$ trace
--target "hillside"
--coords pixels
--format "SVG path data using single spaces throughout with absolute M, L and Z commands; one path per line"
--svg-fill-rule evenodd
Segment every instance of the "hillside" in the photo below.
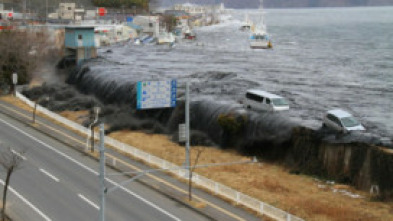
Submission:
M 393 5 L 393 0 L 264 0 L 264 8 L 281 8 L 304 7 L 346 7 L 369 6 L 386 6 Z M 162 6 L 167 6 L 171 5 L 171 3 L 175 4 L 180 3 L 185 3 L 187 2 L 201 4 L 213 4 L 217 2 L 223 2 L 227 8 L 257 8 L 259 5 L 259 0 L 197 0 L 160 0 Z

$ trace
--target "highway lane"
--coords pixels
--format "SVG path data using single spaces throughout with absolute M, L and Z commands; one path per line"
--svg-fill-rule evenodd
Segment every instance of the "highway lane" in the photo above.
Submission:
M 11 180 L 11 186 L 31 202 L 51 220 L 97 220 L 99 200 L 98 195 L 98 179 L 97 175 L 98 163 L 76 151 L 20 123 L 0 114 L 0 141 L 9 144 L 18 152 L 26 150 L 25 159 L 23 168 L 15 172 Z M 205 220 L 206 218 L 170 200 L 138 183 L 134 182 L 126 186 L 125 190 L 118 190 L 109 194 L 107 200 L 106 216 L 107 220 Z M 32 214 L 33 209 L 28 208 L 30 220 L 45 220 L 45 217 Z M 109 178 L 119 182 L 126 179 L 123 175 Z M 116 173 L 109 169 L 107 173 Z M 18 217 L 24 214 L 18 213 Z M 41 217 L 32 219 L 30 217 Z M 113 185 L 107 182 L 108 186 Z M 12 203 L 11 207 L 16 206 Z M 84 162 L 82 164 L 76 162 Z

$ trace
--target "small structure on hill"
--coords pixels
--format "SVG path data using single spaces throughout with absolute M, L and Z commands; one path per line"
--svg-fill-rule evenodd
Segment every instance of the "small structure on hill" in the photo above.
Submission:
M 71 55 L 75 55 L 76 63 L 79 64 L 83 61 L 89 59 L 97 57 L 97 49 L 95 43 L 95 38 L 94 27 L 73 26 L 65 27 L 65 56 Z

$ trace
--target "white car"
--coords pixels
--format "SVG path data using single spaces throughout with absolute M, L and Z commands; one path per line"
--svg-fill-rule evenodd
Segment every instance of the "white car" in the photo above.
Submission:
M 335 109 L 327 112 L 323 119 L 323 125 L 324 127 L 328 127 L 337 131 L 340 131 L 346 133 L 350 131 L 356 131 L 354 130 L 364 131 L 365 129 L 351 114 L 343 110 L 339 109 Z

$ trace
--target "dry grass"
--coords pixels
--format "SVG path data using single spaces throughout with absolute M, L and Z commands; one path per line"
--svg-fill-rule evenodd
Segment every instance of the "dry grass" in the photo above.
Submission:
M 292 175 L 284 168 L 278 165 L 267 163 L 261 164 L 246 164 L 206 168 L 195 170 L 200 174 L 264 201 L 272 205 L 276 206 L 308 220 L 322 221 L 335 220 L 368 220 L 372 221 L 383 220 L 393 220 L 393 203 L 388 203 L 370 202 L 365 192 L 359 192 L 348 186 L 342 185 L 327 185 L 326 188 L 318 188 L 319 183 L 310 177 L 299 175 Z M 179 165 L 183 163 L 185 159 L 184 147 L 178 145 L 172 142 L 165 135 L 147 134 L 139 132 L 121 131 L 110 134 L 111 137 L 139 148 L 152 154 Z M 249 159 L 239 155 L 233 151 L 225 151 L 213 148 L 199 147 L 192 147 L 191 157 L 192 161 L 195 159 L 196 149 L 204 148 L 204 150 L 199 160 L 198 164 L 240 161 Z M 346 190 L 363 195 L 365 199 L 354 199 L 339 193 L 334 193 L 331 188 L 342 190 Z
M 317 221 L 345 220 L 346 221 L 376 221 L 393 220 L 393 203 L 388 203 L 374 202 L 370 201 L 367 193 L 357 191 L 350 187 L 339 185 L 340 186 L 327 185 L 310 177 L 301 175 L 291 175 L 284 167 L 270 163 L 257 164 L 246 164 L 196 169 L 196 172 L 202 175 L 231 187 L 265 202 L 308 220 Z M 123 131 L 119 131 L 108 135 L 122 142 L 127 143 L 180 166 L 185 161 L 185 148 L 172 142 L 165 135 L 147 134 L 139 132 Z M 191 158 L 193 163 L 197 152 L 196 149 L 203 149 L 198 164 L 229 162 L 236 161 L 243 161 L 249 159 L 240 155 L 233 151 L 225 151 L 213 148 L 201 147 L 192 147 Z M 337 189 L 351 191 L 349 192 L 360 194 L 365 197 L 361 199 L 354 199 L 337 192 L 332 191 L 333 186 Z M 61 114 L 70 119 L 77 119 L 86 113 L 80 112 L 76 113 L 69 112 Z M 19 106 L 21 102 L 11 100 L 11 102 Z M 318 187 L 319 184 L 324 184 L 326 187 Z
M 185 197 L 182 201 L 187 204 L 188 204 L 193 207 L 199 209 L 205 208 L 207 206 L 206 203 L 198 201 L 194 199 L 191 202 L 188 197 L 186 199 Z
M 60 115 L 68 119 L 78 123 L 81 124 L 87 119 L 88 119 L 89 115 L 89 111 L 85 110 L 83 111 L 64 111 L 60 113 Z

